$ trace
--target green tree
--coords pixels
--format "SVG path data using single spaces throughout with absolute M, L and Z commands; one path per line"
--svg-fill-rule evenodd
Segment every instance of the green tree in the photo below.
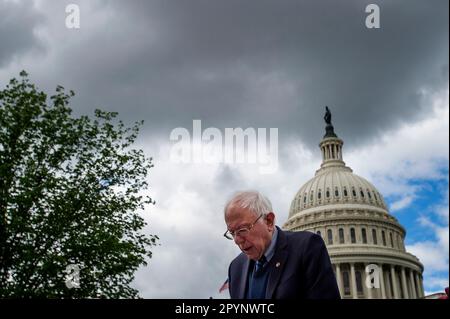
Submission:
M 38 90 L 28 79 L 26 72 L 22 71 L 19 80 L 13 79 L 0 94 L 0 297 L 90 298 L 138 298 L 138 291 L 130 286 L 136 270 L 151 257 L 151 247 L 158 243 L 157 235 L 146 235 L 142 232 L 147 223 L 139 214 L 146 204 L 155 204 L 151 198 L 142 194 L 147 187 L 146 178 L 149 169 L 153 166 L 151 158 L 146 158 L 142 150 L 132 149 L 142 122 L 127 127 L 115 118 L 118 114 L 96 110 L 94 118 L 72 116 L 68 101 L 75 93 L 66 94 L 63 87 L 58 86 L 55 94 L 48 99 L 46 94 Z M 77 281 L 67 282 L 67 275 L 75 275 L 69 265 L 79 267 L 79 288 L 75 288 Z

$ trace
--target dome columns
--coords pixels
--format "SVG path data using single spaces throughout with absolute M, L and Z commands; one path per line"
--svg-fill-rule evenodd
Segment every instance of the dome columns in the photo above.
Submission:
M 379 265 L 382 267 L 379 267 L 380 271 L 379 276 L 380 274 L 380 279 L 381 297 L 383 299 L 387 299 L 386 290 L 386 288 L 384 276 L 383 269 L 382 265 Z
M 405 268 L 403 266 L 401 269 L 401 278 L 402 286 L 404 294 L 404 298 L 409 299 L 409 295 L 407 285 L 405 272 Z
M 358 297 L 356 281 L 355 265 L 354 263 L 350 263 L 351 282 L 351 293 L 353 297 L 353 299 L 357 299 Z
M 343 296 L 344 295 L 342 279 L 342 275 L 340 265 L 338 262 L 335 266 L 336 272 L 336 277 L 339 290 L 341 296 Z
M 370 274 L 366 272 L 365 272 L 366 274 L 364 282 L 365 293 L 368 299 L 373 299 L 373 295 L 372 291 L 373 289 L 369 287 L 367 287 L 367 282 L 370 281 L 371 283 L 371 279 L 369 278 Z M 371 264 L 369 263 L 364 264 L 366 270 L 368 265 L 369 266 Z M 380 280 L 381 282 L 381 277 Z
M 392 295 L 394 299 L 400 299 L 398 287 L 398 283 L 396 273 L 395 266 L 391 264 L 390 267 L 390 272 L 392 287 Z
M 410 297 L 413 299 L 417 299 L 418 298 L 417 295 L 416 285 L 415 285 L 413 272 L 411 269 L 409 272 L 409 280 L 411 295 Z
M 333 263 L 338 287 L 342 298 L 347 298 L 358 299 L 362 298 L 373 299 L 415 299 L 422 298 L 424 295 L 422 288 L 422 283 L 419 272 L 411 268 L 395 264 L 385 263 L 377 263 L 378 278 L 379 280 L 378 285 L 373 278 L 372 281 L 375 285 L 373 288 L 366 284 L 372 280 L 368 277 L 373 276 L 373 272 L 369 273 L 366 271 L 366 267 L 374 264 L 369 262 L 343 261 L 338 263 Z
M 416 281 L 417 293 L 419 298 L 424 296 L 423 285 L 422 278 L 416 271 L 415 275 Z
M 328 162 L 332 161 L 336 161 L 341 162 L 342 167 L 344 165 L 343 161 L 342 150 L 343 142 L 341 139 L 337 138 L 326 138 L 322 140 L 322 141 L 319 145 L 321 149 L 322 153 L 322 167 Z

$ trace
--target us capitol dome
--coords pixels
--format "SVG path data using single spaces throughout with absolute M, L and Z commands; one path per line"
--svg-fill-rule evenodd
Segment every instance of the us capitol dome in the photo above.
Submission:
M 423 282 L 423 266 L 419 259 L 406 251 L 404 243 L 406 231 L 394 216 L 390 215 L 382 195 L 369 181 L 353 173 L 352 169 L 344 164 L 342 151 L 343 141 L 335 134 L 331 121 L 331 112 L 326 108 L 325 120 L 326 124 L 326 133 L 319 145 L 322 153 L 322 163 L 315 176 L 300 188 L 291 203 L 289 217 L 282 229 L 293 231 L 312 231 L 321 236 L 327 246 L 342 298 L 380 299 L 419 298 L 424 297 Z

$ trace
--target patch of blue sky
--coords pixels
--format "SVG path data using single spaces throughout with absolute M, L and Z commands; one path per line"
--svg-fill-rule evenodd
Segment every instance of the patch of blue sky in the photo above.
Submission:
M 407 232 L 405 240 L 405 245 L 410 246 L 417 243 L 426 242 L 439 243 L 439 238 L 436 229 L 428 224 L 422 221 L 426 219 L 437 227 L 449 227 L 448 213 L 444 214 L 443 211 L 448 210 L 448 195 L 449 189 L 448 166 L 440 170 L 442 178 L 421 179 L 408 181 L 408 185 L 414 190 L 412 201 L 406 206 L 391 213 L 396 217 Z M 427 269 L 425 264 L 424 277 L 424 288 L 427 293 L 442 291 L 449 282 L 449 270 Z M 398 196 L 389 196 L 385 198 L 389 208 L 399 200 Z M 442 263 L 447 263 L 446 269 L 448 269 L 448 252 L 446 255 L 442 255 Z
M 448 168 L 446 171 L 447 178 L 443 179 L 417 180 L 411 180 L 408 184 L 412 187 L 416 188 L 413 199 L 409 205 L 394 212 L 391 212 L 399 221 L 407 231 L 405 243 L 408 245 L 420 241 L 432 240 L 435 235 L 435 231 L 430 227 L 426 227 L 420 223 L 420 218 L 425 217 L 434 223 L 440 226 L 448 225 L 448 220 L 444 221 L 442 217 L 437 210 L 439 206 L 448 205 L 448 190 L 449 186 L 448 173 Z M 385 199 L 389 207 L 400 198 L 392 196 Z

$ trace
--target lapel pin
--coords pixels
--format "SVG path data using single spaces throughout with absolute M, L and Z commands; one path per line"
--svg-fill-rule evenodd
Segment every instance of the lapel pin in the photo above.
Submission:
M 277 262 L 276 265 L 277 268 L 281 265 L 280 262 Z

